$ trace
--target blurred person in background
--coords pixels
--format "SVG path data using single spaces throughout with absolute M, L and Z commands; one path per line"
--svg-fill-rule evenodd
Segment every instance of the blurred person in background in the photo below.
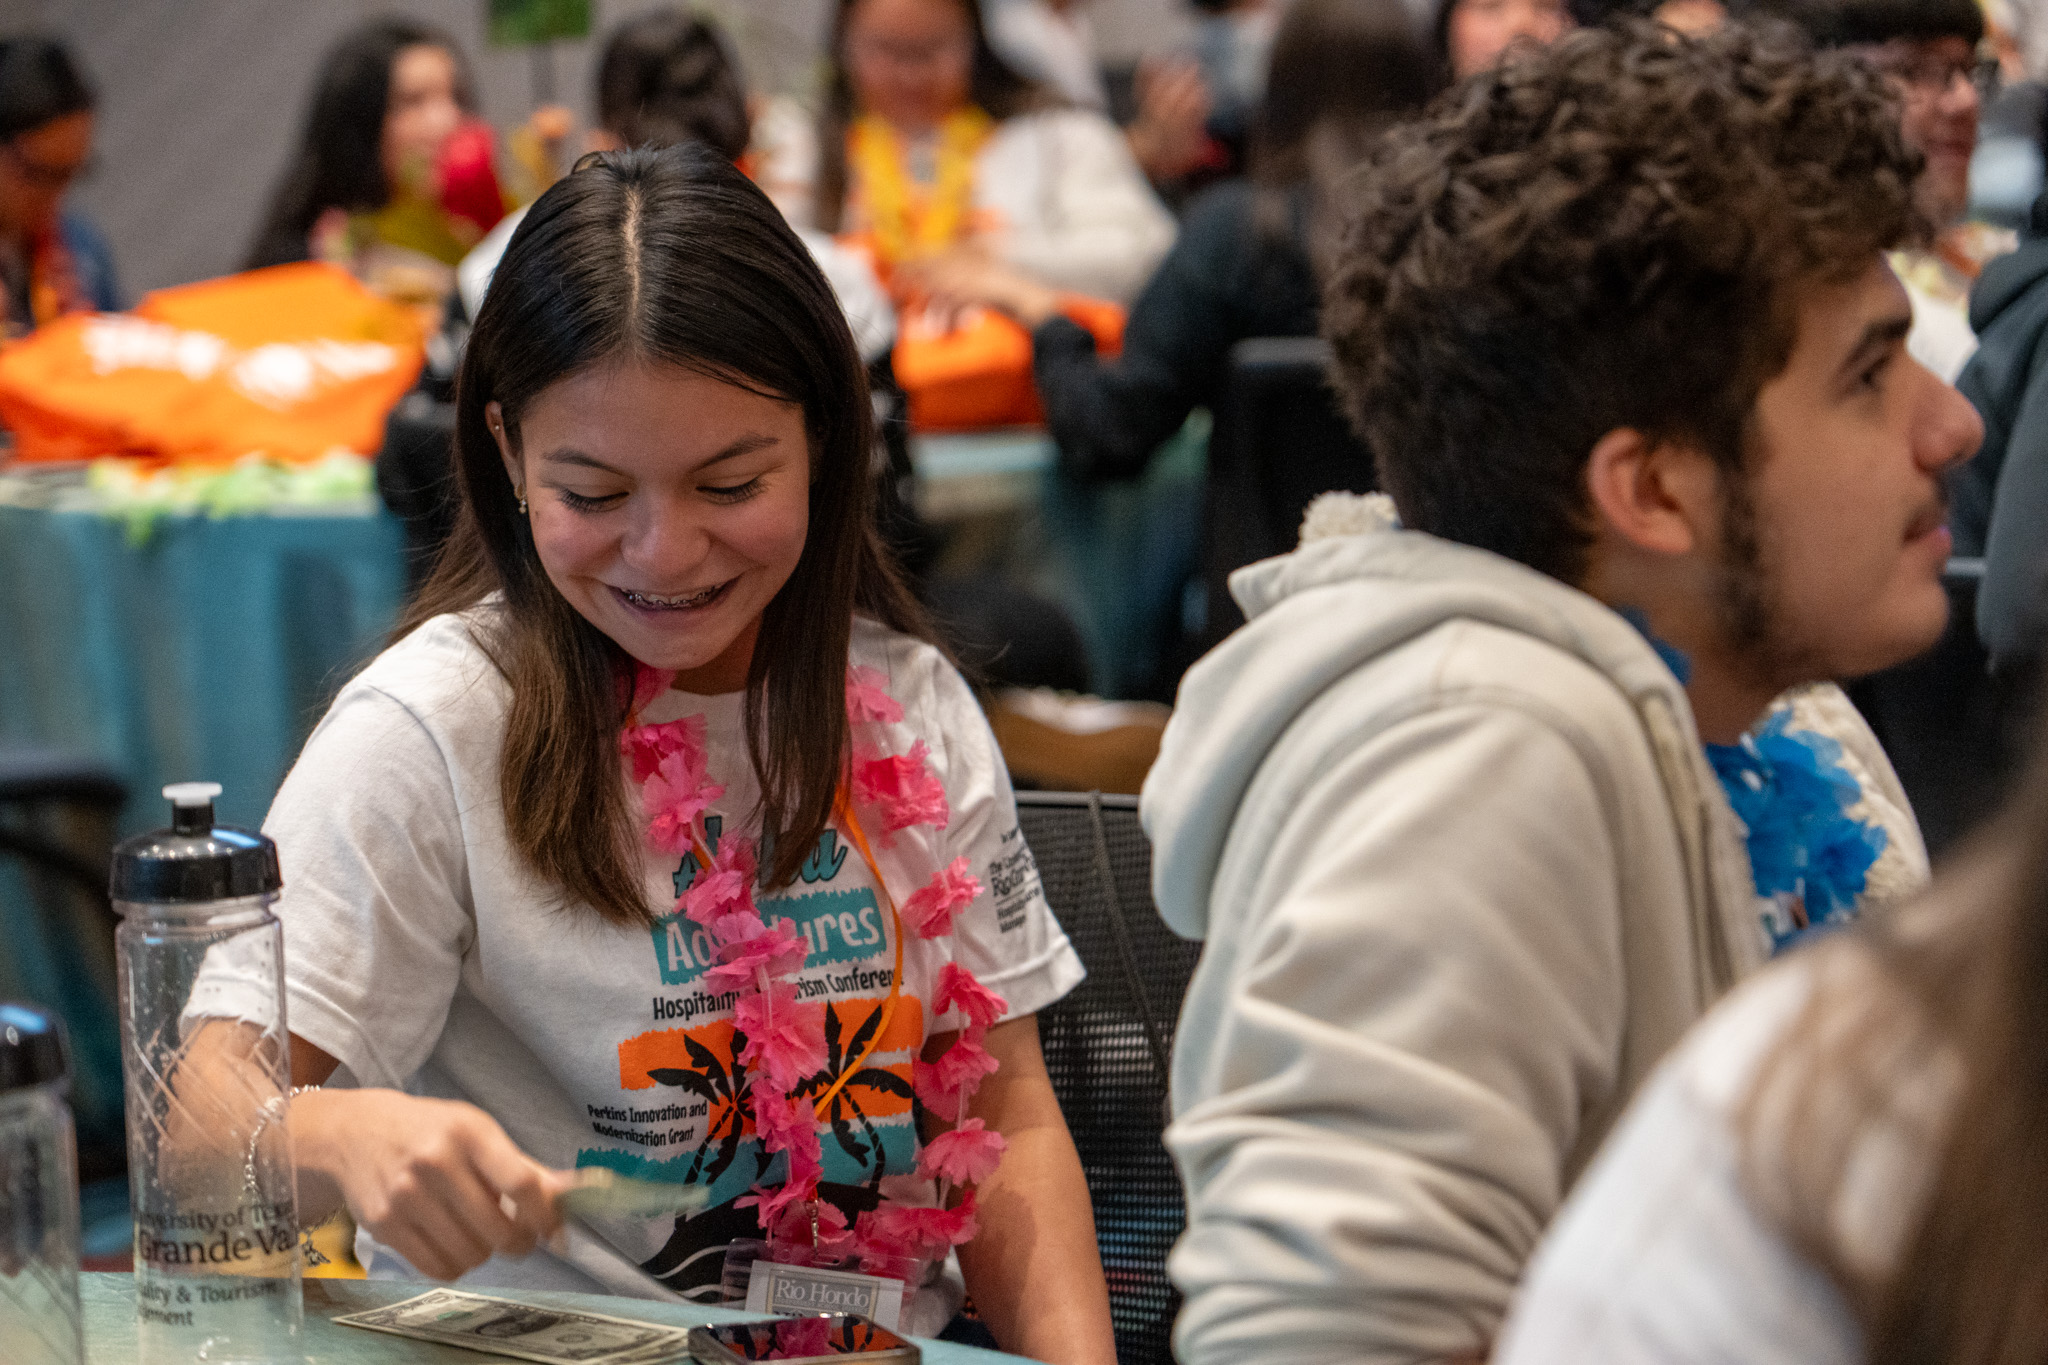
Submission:
M 1461 79 L 1491 67 L 1518 44 L 1540 46 L 1550 44 L 1575 25 L 1565 0 L 1444 0 L 1436 14 L 1434 37 L 1442 64 L 1453 79 Z
M 757 129 L 757 177 L 794 225 L 860 238 L 899 301 L 919 293 L 919 270 L 955 254 L 982 254 L 1001 260 L 1056 288 L 1127 304 L 1171 245 L 1175 226 L 1146 181 L 1122 133 L 1100 113 L 1066 106 L 1019 76 L 990 49 L 974 0 L 839 0 L 829 35 L 830 73 L 824 110 L 813 128 L 783 113 L 766 114 Z
M 678 6 L 651 10 L 617 25 L 607 37 L 593 81 L 598 123 L 586 140 L 587 151 L 615 151 L 638 147 L 659 148 L 699 140 L 738 164 L 744 161 L 751 134 L 748 95 L 741 72 L 722 33 L 711 22 Z
M 1131 310 L 1119 358 L 1102 360 L 1090 331 L 1058 313 L 1058 294 L 1022 272 L 983 258 L 959 258 L 929 272 L 936 294 L 952 303 L 1001 307 L 1033 332 L 1035 377 L 1064 472 L 1081 482 L 1135 478 L 1196 406 L 1217 401 L 1225 390 L 1230 349 L 1248 336 L 1313 336 L 1319 313 L 1319 280 L 1335 251 L 1344 179 L 1364 160 L 1372 140 L 1395 121 L 1420 109 L 1436 87 L 1435 65 L 1402 0 L 1295 0 L 1273 46 L 1273 68 L 1253 124 L 1251 177 L 1211 187 L 1190 205 L 1176 243 Z
M 1420 109 L 1437 86 L 1437 65 L 1402 0 L 1295 0 L 1281 26 L 1252 134 L 1251 177 L 1218 183 L 1191 201 L 1173 249 L 1134 304 L 1117 358 L 1102 359 L 1090 330 L 1059 313 L 1059 295 L 1020 272 L 984 258 L 958 258 L 929 274 L 936 296 L 956 305 L 979 304 L 1002 309 L 1032 332 L 1034 377 L 1063 473 L 1079 483 L 1136 479 L 1197 406 L 1217 406 L 1211 451 L 1231 448 L 1233 415 L 1225 404 L 1232 349 L 1245 338 L 1315 335 L 1322 278 L 1336 249 L 1344 179 L 1364 160 L 1372 140 L 1393 122 Z M 1241 619 L 1227 601 L 1220 571 L 1272 552 L 1247 509 L 1296 500 L 1249 463 L 1211 458 L 1204 495 L 1205 624 L 1192 627 L 1180 592 L 1167 601 L 1169 650 L 1153 692 L 1168 697 L 1179 669 Z M 1347 478 L 1307 489 L 1373 487 L 1369 460 Z M 1290 527 L 1301 511 L 1284 514 Z
M 1651 1080 L 1566 1208 L 1535 1260 L 1495 1360 L 1500 1365 L 1921 1365 L 2011 1365 L 2048 1359 L 2048 1143 L 2048 748 L 2035 745 L 2030 773 L 2013 802 L 1922 899 L 1787 961 L 1722 1005 Z
M 1950 479 L 1956 554 L 1983 559 L 1983 576 L 1976 600 L 1976 634 L 1990 660 L 1992 711 L 2008 736 L 2021 733 L 2036 720 L 2032 710 L 2041 693 L 2037 679 L 2048 652 L 2048 349 L 2041 344 L 2048 333 L 2048 194 L 2035 203 L 2018 249 L 1987 264 L 1970 296 L 1970 323 L 1980 343 L 1956 383 L 1984 417 L 1987 435 L 1979 453 Z
M 364 24 L 340 40 L 324 61 L 298 149 L 278 189 L 247 261 L 247 269 L 315 258 L 346 266 L 374 288 L 398 298 L 436 305 L 454 286 L 454 266 L 504 215 L 512 202 L 500 180 L 491 129 L 478 118 L 473 85 L 454 40 L 431 26 L 400 18 L 381 18 Z M 550 139 L 562 132 L 557 110 L 537 113 L 534 127 Z
M 1749 0 L 1740 17 L 1788 20 L 1818 47 L 1847 49 L 1865 58 L 1887 77 L 1901 104 L 1901 127 L 1907 143 L 1924 156 L 1926 167 L 1916 188 L 1916 201 L 1933 236 L 1894 252 L 1894 267 L 1914 300 L 1915 326 L 1909 345 L 1916 358 L 1953 383 L 1977 347 L 1968 316 L 1969 291 L 1988 261 L 2011 250 L 2016 240 L 2009 230 L 1965 221 L 1983 95 L 1995 75 L 1995 64 L 1980 61 L 1978 49 L 1986 33 L 1984 14 L 1976 0 Z
M 616 26 L 606 40 L 596 71 L 593 96 L 599 123 L 585 138 L 585 149 L 594 152 L 663 147 L 693 141 L 705 144 L 750 172 L 751 115 L 745 81 L 725 39 L 711 22 L 677 7 L 649 11 Z M 799 229 L 799 235 L 827 277 L 846 314 L 864 361 L 871 364 L 886 354 L 896 334 L 893 308 L 866 260 L 822 233 Z M 506 216 L 458 266 L 459 290 L 468 316 L 476 317 L 491 276 L 525 210 Z
M 0 340 L 19 336 L 65 313 L 120 308 L 111 252 L 97 229 L 82 214 L 64 208 L 66 190 L 89 168 L 92 154 L 95 96 L 64 45 L 43 36 L 0 38 Z

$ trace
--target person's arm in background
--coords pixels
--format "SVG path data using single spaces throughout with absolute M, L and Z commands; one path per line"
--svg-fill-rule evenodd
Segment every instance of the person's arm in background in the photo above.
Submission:
M 1085 482 L 1139 477 L 1157 447 L 1176 432 L 1196 405 L 1220 398 L 1229 349 L 1243 334 L 1242 310 L 1231 295 L 1232 282 L 1247 276 L 1244 254 L 1252 249 L 1248 193 L 1238 186 L 1206 196 L 1191 209 L 1178 239 L 1130 311 L 1119 357 L 1101 359 L 1090 331 L 1058 313 L 1059 293 L 1015 270 L 985 257 L 956 256 L 933 264 L 926 274 L 934 295 L 952 304 L 982 304 L 1003 309 L 1033 333 L 1035 380 L 1064 473 Z
M 994 136 L 977 170 L 996 186 L 1007 182 L 1033 197 L 1011 204 L 993 203 L 1004 224 L 992 245 L 997 257 L 1047 286 L 1125 304 L 1134 298 L 1169 250 L 1176 235 L 1175 223 L 1139 169 L 1122 132 L 1101 115 L 1079 110 L 1061 110 L 1009 119 Z
M 1175 1051 L 1176 1118 L 1166 1137 L 1188 1190 L 1189 1224 L 1168 1265 L 1185 1298 L 1174 1340 L 1181 1365 L 1420 1365 L 1478 1358 L 1490 1347 L 1526 1261 L 1559 1201 L 1584 1118 L 1609 1104 L 1618 1073 L 1625 998 L 1615 837 L 1598 782 L 1576 744 L 1521 709 L 1474 702 L 1421 713 L 1332 756 L 1263 840 L 1255 901 L 1217 910 L 1250 921 L 1213 922 Z
M 976 1191 L 979 1236 L 959 1249 L 962 1272 L 975 1305 L 1004 1351 L 1059 1365 L 1116 1365 L 1106 1282 L 1100 1261 L 1089 1193 L 1080 1162 L 1043 1062 L 1035 1015 L 997 1023 L 984 1043 L 1000 1065 L 969 1101 L 969 1114 L 1005 1136 L 1008 1145 L 999 1167 Z M 938 1035 L 927 1050 L 934 1057 L 950 1043 L 952 1035 Z

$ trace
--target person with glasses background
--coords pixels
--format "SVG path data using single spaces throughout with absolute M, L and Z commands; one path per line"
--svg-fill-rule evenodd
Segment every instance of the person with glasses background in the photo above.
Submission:
M 68 188 L 90 168 L 96 98 L 64 45 L 44 37 L 0 38 L 0 340 L 18 337 L 67 312 L 116 310 L 120 305 L 111 253 L 102 236 L 84 217 L 63 207 Z
M 1914 197 L 1932 235 L 1924 244 L 1893 253 L 1893 265 L 1914 302 L 1914 328 L 1908 344 L 1913 356 L 1952 384 L 1977 347 L 1967 312 L 1969 291 L 1988 260 L 2012 250 L 2015 237 L 2007 230 L 1964 221 L 1969 202 L 1969 174 L 1982 107 L 1996 77 L 1995 61 L 1979 60 L 1986 29 L 1977 0 L 1753 0 L 1738 18 L 1770 17 L 1789 21 L 1819 47 L 1845 49 L 1861 55 L 1887 76 L 1900 101 L 1904 140 L 1926 159 Z

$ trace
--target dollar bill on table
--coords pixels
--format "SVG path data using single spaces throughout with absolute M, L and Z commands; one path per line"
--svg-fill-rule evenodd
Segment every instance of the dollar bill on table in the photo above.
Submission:
M 338 1324 L 550 1365 L 651 1365 L 655 1362 L 688 1360 L 686 1329 L 485 1296 L 448 1288 L 437 1288 L 399 1303 L 332 1319 Z

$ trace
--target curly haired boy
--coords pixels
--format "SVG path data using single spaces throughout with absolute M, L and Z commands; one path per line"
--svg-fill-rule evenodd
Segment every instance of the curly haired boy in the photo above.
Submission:
M 1771 950 L 1742 833 L 1701 741 L 1732 746 L 1787 688 L 1884 668 L 1935 641 L 1945 624 L 1943 472 L 1972 451 L 1982 431 L 1970 406 L 1905 352 L 1911 311 L 1883 253 L 1920 229 L 1912 194 L 1921 159 L 1901 142 L 1895 97 L 1866 63 L 1733 28 L 1697 41 L 1642 25 L 1580 34 L 1448 92 L 1424 119 L 1390 134 L 1362 179 L 1356 217 L 1324 304 L 1336 385 L 1377 456 L 1398 519 L 1313 541 L 1232 580 L 1250 623 L 1190 672 L 1145 795 L 1160 909 L 1180 932 L 1207 940 L 1177 1038 L 1170 1143 L 1188 1188 L 1189 1225 L 1170 1266 L 1187 1299 L 1175 1340 L 1182 1363 L 1472 1360 L 1486 1353 L 1533 1244 L 1634 1090 L 1683 1030 Z M 1851 718 L 1849 762 L 1895 784 L 1881 751 Z

